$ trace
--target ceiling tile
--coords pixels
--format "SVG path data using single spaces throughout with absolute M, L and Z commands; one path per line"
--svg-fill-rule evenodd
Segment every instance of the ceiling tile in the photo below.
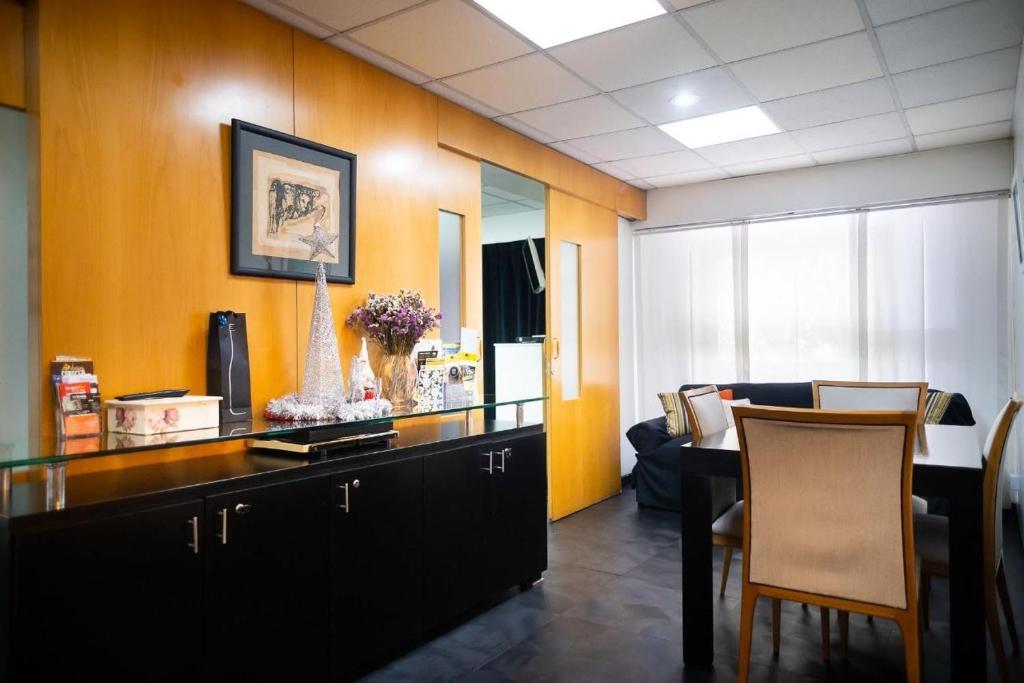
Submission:
M 1019 48 L 1013 47 L 1007 49 L 897 74 L 893 78 L 903 107 L 912 107 L 1015 87 L 1019 60 Z
M 907 134 L 899 115 L 895 113 L 889 113 L 795 131 L 792 134 L 807 151 L 813 152 L 906 137 Z
M 394 13 L 417 4 L 420 0 L 374 0 L 374 2 L 339 2 L 335 0 L 277 0 L 282 4 L 292 7 L 317 20 L 339 31 L 344 31 Z
M 652 81 L 678 74 L 687 73 L 713 66 L 715 61 L 672 16 L 664 16 L 604 33 L 551 49 L 550 54 L 590 82 L 607 91 Z
M 423 85 L 424 88 L 446 99 L 482 115 L 489 118 L 497 117 L 502 113 L 440 82 L 435 81 Z
M 516 118 L 559 139 L 568 139 L 639 127 L 643 122 L 606 97 L 596 96 L 515 114 Z
M 595 90 L 544 55 L 537 53 L 446 79 L 445 83 L 503 112 L 516 112 L 592 95 Z
M 634 179 L 634 175 L 626 171 L 611 163 L 596 163 L 598 164 L 593 164 L 594 168 L 604 173 L 623 180 L 630 180 Z
M 783 129 L 790 130 L 815 126 L 892 111 L 895 107 L 886 79 L 879 78 L 765 103 L 763 107 Z
M 360 44 L 342 34 L 338 34 L 328 39 L 328 43 L 400 77 L 415 84 L 421 84 L 431 81 L 430 77 L 407 66 Z
M 981 125 L 917 136 L 915 138 L 917 144 L 920 149 L 928 149 L 1008 138 L 1012 136 L 1012 123 L 1008 121 Z
M 686 172 L 711 168 L 710 164 L 692 151 L 685 150 L 664 154 L 641 157 L 617 161 L 615 165 L 638 177 L 653 177 L 663 175 Z
M 683 75 L 613 92 L 612 96 L 631 110 L 654 124 L 660 124 L 748 106 L 755 103 L 723 68 L 713 68 L 699 72 Z M 685 92 L 701 98 L 696 104 L 684 108 L 672 103 L 671 99 L 677 95 Z
M 256 8 L 263 12 L 303 31 L 319 39 L 323 39 L 335 33 L 331 28 L 309 17 L 282 6 L 270 0 L 242 0 L 247 4 Z
M 437 78 L 467 71 L 531 52 L 533 47 L 476 9 L 459 0 L 438 0 L 393 16 L 347 34 L 353 39 L 432 77 Z
M 588 164 L 595 164 L 602 160 L 576 147 L 571 143 L 562 141 L 550 143 L 549 146 L 561 152 L 566 155 Z
M 725 171 L 715 168 L 683 173 L 676 173 L 653 177 L 645 179 L 652 185 L 657 188 L 677 186 L 722 179 L 730 177 Z
M 813 158 L 820 164 L 827 164 L 908 153 L 912 151 L 911 142 L 906 138 L 891 140 L 828 150 L 824 150 L 812 153 Z
M 723 166 L 798 155 L 804 152 L 789 134 L 782 133 L 704 147 L 697 151 L 700 155 L 716 165 Z
M 543 143 L 553 142 L 555 138 L 548 134 L 538 130 L 518 120 L 513 116 L 509 115 L 496 118 L 495 120 L 502 125 L 533 139 Z
M 914 136 L 988 123 L 1012 120 L 1014 108 L 1014 90 L 1003 90 L 995 92 L 909 109 L 905 112 Z
M 633 186 L 639 189 L 644 190 L 651 190 L 655 189 L 655 186 L 647 181 L 642 179 L 637 179 L 635 180 L 629 180 L 628 183 Z
M 964 2 L 966 0 L 864 0 L 872 23 L 876 26 L 944 8 Z
M 1020 45 L 1024 22 L 1024 4 L 1018 0 L 977 0 L 910 19 L 879 27 L 876 33 L 890 71 L 896 73 L 1009 47 Z
M 854 0 L 721 0 L 684 11 L 681 15 L 725 62 L 730 62 L 864 30 L 864 25 Z
M 816 163 L 809 155 L 803 154 L 794 156 L 726 166 L 725 170 L 734 177 L 801 168 L 812 166 Z
M 730 65 L 737 77 L 751 89 L 760 100 L 773 100 L 879 77 L 882 73 L 873 48 L 866 34 L 862 32 L 747 60 Z
M 683 9 L 694 6 L 702 4 L 711 0 L 669 0 L 670 5 L 676 9 Z
M 646 127 L 571 140 L 574 146 L 600 159 L 608 161 L 633 157 L 657 154 L 684 149 L 684 147 L 674 139 L 656 128 Z

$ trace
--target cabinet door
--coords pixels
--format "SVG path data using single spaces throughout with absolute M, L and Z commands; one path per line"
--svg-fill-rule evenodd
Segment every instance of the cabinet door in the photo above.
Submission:
M 490 491 L 486 521 L 486 583 L 491 593 L 539 578 L 547 566 L 547 489 L 545 439 L 543 433 L 497 443 L 487 448 L 494 450 L 494 473 L 490 478 Z
M 13 587 L 15 598 L 13 613 L 15 676 L 16 681 L 96 680 L 197 681 L 201 673 L 202 558 L 206 548 L 193 545 L 193 526 L 198 533 L 203 507 L 200 500 L 16 536 L 14 540 Z
M 423 462 L 421 457 L 369 467 L 332 477 L 331 508 L 331 657 L 333 678 L 347 677 L 415 640 L 420 635 L 422 602 L 423 504 Z
M 482 560 L 484 499 L 489 476 L 479 447 L 470 447 L 429 455 L 424 458 L 424 622 L 427 629 L 434 629 L 452 620 L 480 601 L 483 596 L 483 564 Z
M 208 678 L 216 680 L 324 680 L 327 674 L 328 613 L 328 522 L 327 499 L 330 479 L 325 476 L 212 496 L 206 499 L 206 584 L 205 632 Z

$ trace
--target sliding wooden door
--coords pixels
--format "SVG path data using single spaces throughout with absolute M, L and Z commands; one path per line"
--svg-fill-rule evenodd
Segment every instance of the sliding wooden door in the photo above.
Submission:
M 561 518 L 620 492 L 619 440 L 617 218 L 615 212 L 550 188 L 548 194 L 547 251 L 547 347 L 549 374 L 549 395 L 547 424 L 550 476 L 549 493 L 551 519 Z

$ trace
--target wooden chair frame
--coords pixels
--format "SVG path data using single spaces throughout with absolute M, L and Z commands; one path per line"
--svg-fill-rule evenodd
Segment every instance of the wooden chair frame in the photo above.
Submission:
M 749 679 L 750 657 L 754 612 L 758 598 L 762 596 L 773 599 L 773 617 L 778 609 L 774 600 L 790 600 L 815 605 L 820 608 L 859 613 L 894 620 L 902 631 L 908 683 L 919 683 L 921 676 L 920 640 L 911 495 L 915 435 L 917 430 L 917 416 L 910 412 L 852 411 L 829 411 L 783 408 L 762 408 L 741 406 L 733 409 L 741 455 L 741 473 L 744 493 L 743 544 L 744 559 L 741 610 L 739 668 L 738 681 L 745 683 Z M 902 524 L 906 606 L 904 609 L 750 582 L 750 553 L 751 493 L 747 443 L 743 424 L 745 419 L 757 419 L 807 423 L 864 426 L 903 426 L 905 430 L 902 460 L 901 489 Z M 841 619 L 840 626 L 843 631 L 845 625 Z M 823 624 L 823 636 L 828 628 Z M 778 639 L 773 632 L 773 641 Z
M 719 391 L 716 385 L 709 385 L 707 386 L 688 390 L 681 392 L 681 397 L 684 408 L 685 409 L 693 440 L 701 439 L 703 434 L 689 399 L 706 395 L 710 393 L 719 394 Z
M 893 388 L 918 388 L 919 392 L 917 412 L 917 426 L 923 426 L 926 412 L 928 391 L 928 382 L 865 382 L 849 381 L 816 380 L 812 382 L 812 396 L 814 409 L 821 410 L 819 387 L 876 388 L 880 389 Z

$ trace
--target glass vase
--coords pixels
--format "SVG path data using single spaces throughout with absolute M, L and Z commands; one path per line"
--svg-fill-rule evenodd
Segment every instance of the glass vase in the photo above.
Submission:
M 383 397 L 389 400 L 396 411 L 409 410 L 412 406 L 412 396 L 417 374 L 417 368 L 411 354 L 391 354 L 385 353 L 382 357 L 378 374 L 381 384 L 381 390 Z

